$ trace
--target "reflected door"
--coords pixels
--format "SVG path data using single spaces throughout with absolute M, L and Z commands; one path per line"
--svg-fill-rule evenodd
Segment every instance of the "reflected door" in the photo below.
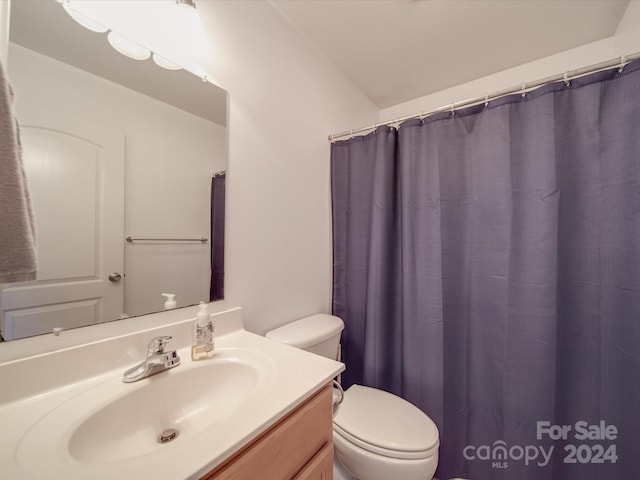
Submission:
M 2 291 L 0 306 L 2 317 L 2 332 L 5 339 L 15 339 L 50 332 L 57 327 L 65 329 L 116 319 L 123 311 L 124 165 L 124 135 L 120 132 L 59 112 L 39 110 L 37 114 L 27 107 L 18 110 L 24 161 L 35 213 L 38 254 L 37 281 L 14 284 Z

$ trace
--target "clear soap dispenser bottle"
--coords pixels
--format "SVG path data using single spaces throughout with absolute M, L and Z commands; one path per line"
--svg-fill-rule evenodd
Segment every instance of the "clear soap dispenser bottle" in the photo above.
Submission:
M 191 350 L 191 355 L 193 360 L 198 360 L 214 357 L 214 326 L 209 314 L 207 311 L 207 306 L 204 302 L 200 302 L 199 310 L 196 316 L 196 322 L 194 326 L 194 339 Z

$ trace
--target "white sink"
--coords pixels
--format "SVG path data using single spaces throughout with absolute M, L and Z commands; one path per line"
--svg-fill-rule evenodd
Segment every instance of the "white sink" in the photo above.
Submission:
M 100 341 L 27 358 L 23 361 L 0 363 L 0 377 L 7 388 L 0 389 L 0 422 L 4 432 L 0 440 L 0 479 L 40 480 L 69 479 L 98 480 L 162 478 L 197 480 L 239 451 L 344 369 L 340 363 L 287 346 L 246 331 L 243 327 L 242 309 L 232 309 L 216 314 L 216 354 L 214 358 L 193 362 L 189 356 L 194 317 L 198 307 L 194 306 L 177 312 L 171 311 L 138 319 L 140 323 L 133 333 L 108 337 Z M 181 365 L 138 382 L 124 383 L 121 378 L 125 370 L 142 360 L 140 350 L 154 336 L 171 335 L 182 361 Z M 166 443 L 158 443 L 158 437 L 168 429 L 178 430 L 178 436 Z
M 28 469 L 39 468 L 50 460 L 59 462 L 62 456 L 92 466 L 129 460 L 147 455 L 164 452 L 237 413 L 249 400 L 255 401 L 273 381 L 275 368 L 269 357 L 255 350 L 243 349 L 225 349 L 217 352 L 216 357 L 198 362 L 185 361 L 184 356 L 189 351 L 179 352 L 183 358 L 182 365 L 134 383 L 122 384 L 121 375 L 114 376 L 64 403 L 46 415 L 26 433 L 17 451 L 18 460 L 24 460 Z M 164 443 L 158 438 L 166 431 L 173 431 L 169 437 Z M 38 466 L 33 465 L 34 452 L 41 452 Z

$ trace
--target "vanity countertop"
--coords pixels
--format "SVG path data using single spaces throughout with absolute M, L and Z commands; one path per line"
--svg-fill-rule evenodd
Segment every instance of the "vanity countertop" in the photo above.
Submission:
M 23 389 L 30 394 L 18 398 L 0 397 L 0 422 L 4 432 L 0 439 L 0 478 L 15 479 L 161 479 L 196 479 L 212 469 L 281 419 L 344 369 L 343 364 L 277 343 L 246 331 L 240 322 L 232 322 L 232 326 L 227 325 L 216 338 L 216 355 L 211 359 L 192 361 L 188 345 L 175 345 L 182 360 L 180 366 L 134 383 L 122 383 L 123 368 L 120 363 L 129 361 L 130 353 L 118 362 L 118 367 L 59 385 L 51 381 L 46 390 Z M 193 408 L 179 418 L 185 430 L 173 441 L 163 444 L 152 442 L 137 454 L 122 451 L 110 444 L 109 435 L 117 435 L 120 428 L 126 433 L 123 442 L 134 441 L 135 435 L 146 435 L 146 424 L 136 425 L 137 415 L 128 411 L 119 416 L 116 406 L 126 396 L 143 417 L 148 418 L 155 405 L 163 406 L 174 397 L 185 396 L 185 392 L 172 392 L 173 384 L 162 377 L 189 373 L 188 381 L 198 385 L 189 385 L 187 396 L 206 387 L 223 403 L 225 393 L 216 390 L 209 375 L 214 364 L 218 372 L 237 367 L 244 359 L 253 364 L 260 373 L 255 388 L 237 404 L 225 406 L 225 412 L 212 412 L 218 418 L 209 426 L 193 424 L 198 412 Z M 78 432 L 88 428 L 87 418 L 96 412 L 106 412 L 109 423 L 103 437 L 98 435 L 94 448 L 91 440 L 78 444 Z M 3 389 L 12 388 L 11 382 L 19 381 L 18 373 L 28 368 L 15 363 L 11 365 L 0 365 L 0 376 L 9 382 L 2 385 Z M 130 341 L 146 343 L 152 336 L 167 332 L 145 332 Z M 57 358 L 48 363 L 46 356 L 31 366 L 58 365 L 63 361 Z M 193 322 L 189 320 L 168 328 L 190 329 Z M 152 395 L 140 394 L 146 388 L 154 388 Z M 100 356 L 101 344 L 96 344 L 94 355 Z M 224 322 L 224 311 L 217 320 Z M 67 355 L 66 360 L 79 361 Z M 44 372 L 55 376 L 56 371 Z M 124 346 L 122 337 L 118 345 Z

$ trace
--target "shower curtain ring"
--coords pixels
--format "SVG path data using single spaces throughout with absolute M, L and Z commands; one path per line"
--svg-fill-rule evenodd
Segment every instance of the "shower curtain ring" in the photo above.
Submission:
M 450 110 L 451 116 L 455 116 L 455 103 L 452 103 L 451 106 Z
M 566 87 L 570 87 L 570 81 L 568 77 L 568 72 L 565 72 L 563 76 L 563 80 Z
M 485 101 L 484 104 L 485 108 L 488 107 L 489 103 L 489 95 L 487 94 L 485 94 L 484 99 L 485 97 Z
M 621 73 L 622 73 L 625 66 L 625 55 L 622 55 L 620 59 L 620 65 L 618 70 L 620 74 Z
M 525 98 L 526 94 L 526 84 L 524 83 L 523 82 L 521 90 L 521 94 L 522 98 Z

